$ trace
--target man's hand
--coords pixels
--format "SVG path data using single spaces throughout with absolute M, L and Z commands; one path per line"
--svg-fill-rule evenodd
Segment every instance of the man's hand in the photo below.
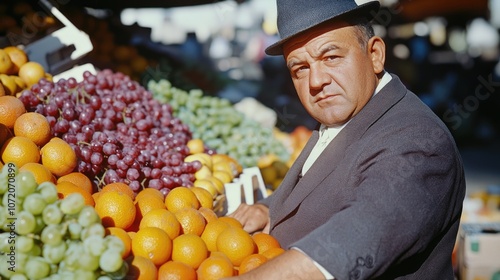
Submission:
M 269 233 L 270 220 L 269 215 L 269 210 L 266 205 L 255 203 L 257 204 L 250 205 L 242 203 L 235 211 L 228 216 L 235 218 L 240 221 L 243 225 L 243 229 L 248 232 L 251 233 L 262 231 L 266 233 Z

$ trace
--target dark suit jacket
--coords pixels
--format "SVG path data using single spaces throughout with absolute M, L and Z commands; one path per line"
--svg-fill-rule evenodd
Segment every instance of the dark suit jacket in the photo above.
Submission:
M 451 134 L 443 122 L 393 75 L 393 79 L 351 120 L 330 144 L 305 175 L 299 179 L 302 166 L 318 138 L 318 131 L 314 131 L 311 138 L 275 193 L 262 202 L 270 207 L 271 232 L 286 248 L 294 246 L 302 250 L 338 279 L 435 279 L 440 280 L 453 279 L 451 257 L 458 230 L 465 190 L 465 180 L 461 159 Z

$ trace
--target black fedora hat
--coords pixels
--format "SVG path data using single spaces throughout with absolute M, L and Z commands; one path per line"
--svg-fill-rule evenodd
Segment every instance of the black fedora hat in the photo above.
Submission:
M 282 45 L 291 38 L 325 22 L 341 16 L 349 17 L 350 16 L 363 16 L 371 20 L 376 14 L 380 6 L 379 1 L 369 1 L 360 5 L 357 0 L 277 0 L 277 23 L 279 34 L 281 38 L 279 41 L 266 48 L 265 52 L 269 55 L 282 55 Z

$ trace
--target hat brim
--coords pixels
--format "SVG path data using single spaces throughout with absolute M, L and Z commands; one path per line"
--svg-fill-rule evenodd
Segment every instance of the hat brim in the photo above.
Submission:
M 355 9 L 350 10 L 344 13 L 338 14 L 318 23 L 305 28 L 293 34 L 282 39 L 271 45 L 265 49 L 265 53 L 272 56 L 283 55 L 283 44 L 292 38 L 305 32 L 324 23 L 339 17 L 350 17 L 363 16 L 367 18 L 368 20 L 372 20 L 378 11 L 380 7 L 379 1 L 371 1 L 364 4 L 360 5 Z

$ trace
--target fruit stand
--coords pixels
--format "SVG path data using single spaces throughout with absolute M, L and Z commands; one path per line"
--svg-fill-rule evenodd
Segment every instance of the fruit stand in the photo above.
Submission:
M 131 72 L 100 68 L 88 63 L 80 64 L 80 59 L 92 51 L 92 43 L 86 42 L 87 34 L 77 28 L 56 8 L 45 2 L 52 14 L 43 19 L 55 26 L 57 20 L 63 23 L 63 27 L 27 44 L 12 45 L 0 49 L 0 226 L 0 279 L 174 279 L 216 279 L 245 273 L 285 251 L 272 236 L 262 233 L 251 235 L 243 230 L 241 223 L 227 215 L 243 202 L 250 204 L 274 191 L 307 139 L 309 131 L 302 127 L 291 133 L 263 126 L 236 109 L 229 100 L 204 94 L 202 89 L 184 90 L 176 87 L 166 78 L 151 80 L 145 85 L 140 84 Z M 80 43 L 66 42 L 69 31 L 79 34 Z M 77 50 L 65 53 L 72 46 Z

